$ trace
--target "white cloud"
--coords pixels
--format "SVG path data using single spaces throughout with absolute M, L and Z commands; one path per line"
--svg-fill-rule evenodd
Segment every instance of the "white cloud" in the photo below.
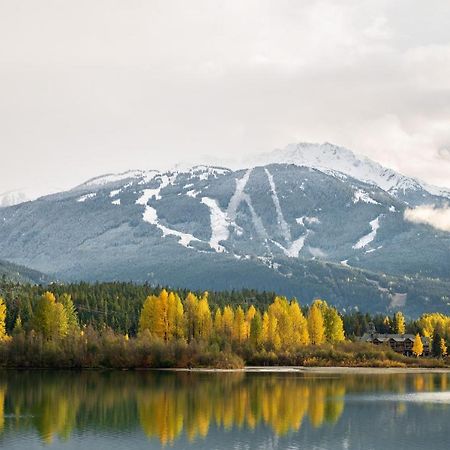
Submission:
M 413 209 L 407 209 L 404 214 L 405 219 L 412 222 L 430 225 L 435 228 L 444 231 L 450 232 L 450 207 L 439 208 L 432 205 L 423 205 L 425 206 L 420 206 Z

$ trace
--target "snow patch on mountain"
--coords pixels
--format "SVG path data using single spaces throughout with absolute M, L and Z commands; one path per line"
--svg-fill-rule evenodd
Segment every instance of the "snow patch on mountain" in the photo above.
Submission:
M 112 198 L 116 196 L 121 192 L 122 188 L 116 190 L 114 190 L 109 193 L 109 196 Z
M 361 202 L 369 204 L 374 204 L 379 205 L 380 203 L 371 198 L 369 194 L 361 189 L 357 189 L 354 193 L 353 199 L 353 203 L 355 204 Z
M 211 216 L 211 237 L 209 243 L 210 247 L 219 253 L 226 252 L 226 249 L 219 243 L 222 241 L 226 241 L 229 236 L 229 228 L 230 222 L 226 212 L 222 211 L 219 206 L 216 200 L 206 197 L 201 198 L 201 202 L 209 207 Z
M 294 240 L 287 249 L 283 249 L 285 250 L 286 257 L 287 256 L 291 258 L 296 258 L 298 257 L 300 252 L 303 248 L 306 240 L 310 232 L 308 230 L 305 235 L 300 236 L 299 238 Z
M 201 241 L 190 234 L 181 232 L 167 227 L 161 224 L 159 221 L 156 209 L 148 205 L 145 205 L 145 209 L 143 215 L 143 220 L 148 223 L 155 226 L 163 232 L 163 238 L 167 236 L 174 236 L 179 238 L 178 243 L 183 246 L 187 248 L 192 248 L 189 244 L 193 241 Z M 143 204 L 145 198 L 141 197 L 136 203 Z
M 277 193 L 275 183 L 273 177 L 266 167 L 265 172 L 268 178 L 271 189 L 271 194 L 276 211 L 277 215 L 277 220 L 278 224 L 281 228 L 282 234 L 286 242 L 291 242 L 291 235 L 289 226 L 285 220 L 282 211 L 279 199 Z M 298 256 L 298 250 L 297 253 Z
M 77 199 L 77 202 L 84 202 L 89 199 L 95 198 L 97 194 L 95 192 L 93 193 L 86 194 L 82 196 Z
M 356 249 L 361 249 L 365 247 L 371 243 L 375 238 L 380 225 L 379 221 L 381 216 L 378 216 L 378 217 L 370 222 L 370 224 L 372 231 L 366 235 L 359 239 L 359 241 L 351 248 Z

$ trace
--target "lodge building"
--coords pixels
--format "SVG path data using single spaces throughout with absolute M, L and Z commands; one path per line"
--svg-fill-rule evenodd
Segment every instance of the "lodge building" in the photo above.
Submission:
M 375 345 L 389 345 L 391 349 L 406 356 L 413 356 L 413 352 L 412 350 L 414 343 L 415 335 L 411 334 L 394 334 L 380 333 L 376 332 L 375 327 L 370 323 L 368 332 L 359 339 L 364 342 L 369 342 Z M 422 356 L 429 356 L 431 352 L 430 343 L 430 338 L 422 336 L 421 338 L 423 346 L 423 352 Z

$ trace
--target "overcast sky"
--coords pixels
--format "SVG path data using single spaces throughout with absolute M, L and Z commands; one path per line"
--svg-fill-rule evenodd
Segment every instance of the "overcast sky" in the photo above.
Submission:
M 290 0 L 177 0 L 0 0 L 0 192 L 24 188 L 40 194 L 52 190 L 69 188 L 95 175 L 135 168 L 163 168 L 181 161 L 206 162 L 239 158 L 299 141 L 332 142 L 366 155 L 401 172 L 450 188 L 450 2 L 446 0 L 346 0 L 312 1 Z

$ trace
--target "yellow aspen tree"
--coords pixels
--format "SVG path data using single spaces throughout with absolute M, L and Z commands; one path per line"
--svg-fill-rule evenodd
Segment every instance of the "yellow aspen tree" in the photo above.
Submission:
M 308 328 L 308 324 L 298 303 L 296 300 L 292 300 L 289 307 L 289 313 L 291 320 L 292 327 L 293 345 L 308 345 L 310 342 L 310 340 Z
M 394 317 L 395 318 L 394 323 L 395 321 L 395 333 L 400 334 L 405 334 L 405 320 L 403 315 L 401 312 L 397 312 Z
M 63 306 L 66 313 L 68 326 L 68 333 L 75 334 L 79 332 L 80 328 L 79 322 L 78 315 L 70 294 L 64 293 L 59 297 L 59 301 Z
M 446 342 L 444 338 L 441 338 L 440 341 L 440 346 L 441 354 L 443 357 L 447 355 L 447 347 Z
M 340 316 L 335 308 L 328 307 L 325 313 L 325 328 L 326 340 L 333 344 L 341 342 L 345 340 L 345 336 L 342 318 Z
M 49 292 L 45 292 L 37 302 L 32 323 L 34 330 L 41 333 L 47 339 L 49 339 L 61 337 L 67 334 L 68 326 L 67 315 L 62 304 L 56 303 L 56 299 L 53 293 Z
M 212 330 L 212 320 L 211 313 L 208 302 L 208 294 L 206 291 L 200 300 L 199 299 L 198 306 L 198 333 L 197 338 L 204 340 L 209 340 Z
M 163 330 L 161 324 L 161 316 L 160 311 L 159 298 L 153 295 L 149 295 L 146 299 L 142 308 L 140 316 L 139 325 L 139 332 L 141 333 L 148 330 L 152 336 L 159 337 L 161 338 L 163 334 Z
M 247 329 L 246 325 L 245 314 L 241 306 L 238 306 L 235 312 L 234 317 L 233 336 L 233 340 L 234 340 L 240 343 L 244 342 L 247 336 Z
M 168 305 L 167 310 L 168 335 L 166 340 L 169 341 L 173 339 L 182 339 L 184 336 L 184 311 L 183 306 L 181 300 L 177 294 L 173 292 L 168 293 L 167 301 Z
M 412 350 L 413 354 L 417 357 L 421 356 L 423 353 L 423 345 L 422 340 L 419 334 L 416 334 L 413 345 Z
M 227 305 L 224 309 L 222 319 L 223 326 L 223 330 L 224 334 L 227 339 L 231 340 L 233 331 L 234 319 L 234 313 L 233 309 L 229 306 Z
M 268 312 L 265 312 L 263 318 L 263 337 L 264 343 L 267 349 L 276 350 L 280 349 L 281 343 L 281 339 L 278 330 L 277 325 L 278 325 L 276 316 Z
M 197 328 L 198 326 L 198 322 L 197 318 L 198 314 L 198 300 L 197 296 L 190 292 L 189 292 L 185 300 L 185 306 L 186 312 L 185 310 L 186 324 L 186 336 L 189 342 L 197 336 L 198 332 Z
M 276 319 L 277 326 L 276 326 L 278 335 L 283 337 L 283 342 L 287 347 L 291 344 L 293 340 L 292 335 L 292 329 L 289 312 L 289 303 L 285 297 L 276 297 L 273 303 L 269 306 L 268 310 L 269 318 L 273 315 Z
M 323 343 L 325 339 L 325 334 L 324 321 L 321 309 L 319 305 L 315 301 L 311 306 L 309 311 L 308 318 L 308 325 L 310 340 L 313 345 L 319 345 Z
M 256 313 L 256 309 L 252 304 L 248 309 L 246 313 L 247 331 L 247 338 L 251 337 L 250 336 L 251 328 L 251 324 L 254 317 Z
M 250 334 L 249 338 L 251 343 L 254 348 L 258 348 L 262 345 L 263 341 L 263 321 L 260 312 L 257 310 L 251 322 L 250 329 Z
M 158 297 L 158 312 L 159 318 L 158 323 L 160 327 L 158 330 L 158 334 L 163 338 L 165 342 L 169 341 L 171 333 L 170 334 L 169 311 L 169 294 L 164 288 L 160 293 Z M 174 301 L 174 297 L 172 293 L 172 301 Z
M 214 324 L 213 329 L 214 327 L 214 334 L 217 336 L 222 336 L 223 334 L 223 325 L 222 312 L 220 308 L 217 308 L 214 315 Z
M 6 305 L 2 297 L 0 297 L 0 341 L 7 339 L 6 328 Z

